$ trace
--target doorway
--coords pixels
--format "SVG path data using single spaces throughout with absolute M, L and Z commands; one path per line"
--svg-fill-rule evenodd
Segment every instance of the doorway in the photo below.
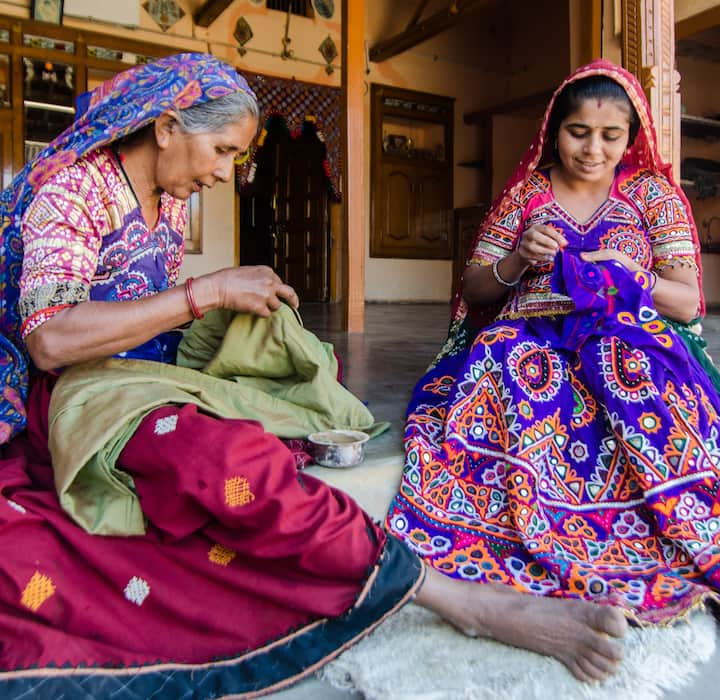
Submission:
M 326 150 L 312 123 L 306 121 L 300 134 L 294 135 L 289 132 L 284 119 L 278 115 L 267 120 L 265 127 L 267 133 L 263 145 L 256 154 L 256 170 L 253 182 L 245 185 L 240 195 L 240 232 L 239 251 L 241 265 L 266 265 L 272 267 L 281 278 L 295 289 L 302 302 L 324 302 L 329 300 L 330 194 L 325 165 Z

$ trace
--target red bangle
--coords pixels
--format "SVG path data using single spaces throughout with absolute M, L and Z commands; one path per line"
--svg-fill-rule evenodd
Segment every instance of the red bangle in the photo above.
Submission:
M 192 287 L 193 277 L 188 277 L 185 282 L 185 288 L 186 298 L 192 314 L 194 318 L 198 320 L 203 318 L 204 314 L 200 312 L 194 297 Z

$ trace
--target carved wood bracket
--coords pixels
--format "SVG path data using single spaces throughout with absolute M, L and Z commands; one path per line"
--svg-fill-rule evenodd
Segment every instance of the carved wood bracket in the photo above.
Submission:
M 671 162 L 677 177 L 679 173 L 680 149 L 680 114 L 679 75 L 675 68 L 675 37 L 673 0 L 623 0 L 623 65 L 638 77 L 648 97 L 656 129 L 660 153 L 665 162 Z

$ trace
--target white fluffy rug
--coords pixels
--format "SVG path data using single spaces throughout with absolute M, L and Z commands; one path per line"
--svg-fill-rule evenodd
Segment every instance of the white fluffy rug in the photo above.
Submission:
M 693 677 L 698 665 L 709 660 L 715 648 L 715 621 L 709 614 L 697 613 L 687 622 L 668 628 L 632 629 L 626 639 L 624 661 L 618 673 L 602 683 L 590 685 L 575 680 L 562 664 L 552 659 L 490 641 L 466 638 L 433 614 L 412 604 L 387 620 L 373 633 L 325 667 L 320 673 L 321 678 L 336 688 L 359 691 L 369 700 L 558 700 L 656 700 L 666 691 L 682 688 Z
M 631 629 L 625 642 L 625 658 L 619 673 L 601 684 L 589 685 L 576 680 L 559 661 L 487 640 L 467 638 L 432 613 L 411 604 L 387 620 L 373 633 L 325 667 L 318 675 L 336 688 L 360 691 L 368 700 L 656 700 L 666 691 L 680 689 L 692 679 L 699 665 L 709 660 L 715 648 L 716 632 L 714 619 L 708 613 L 696 613 L 687 621 L 668 628 Z M 402 456 L 370 460 L 353 469 L 339 470 L 311 467 L 308 472 L 351 494 L 375 518 L 382 519 L 397 488 L 403 463 Z

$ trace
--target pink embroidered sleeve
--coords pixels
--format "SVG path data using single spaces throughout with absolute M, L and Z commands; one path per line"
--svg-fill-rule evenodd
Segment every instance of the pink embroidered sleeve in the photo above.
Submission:
M 692 231 L 686 209 L 682 201 L 668 181 L 663 177 L 647 173 L 645 178 L 640 179 L 638 185 L 633 189 L 631 197 L 642 214 L 648 240 L 651 246 L 653 258 L 653 268 L 657 270 L 677 264 L 687 265 L 696 268 L 695 255 L 695 248 Z
M 520 202 L 514 198 L 499 213 L 494 223 L 486 230 L 468 259 L 468 264 L 488 265 L 507 256 L 513 250 L 519 226 L 523 216 L 523 208 Z
M 521 190 L 517 192 L 498 213 L 491 224 L 483 234 L 468 259 L 468 264 L 488 265 L 509 255 L 516 247 L 519 235 L 524 229 L 524 224 L 529 214 L 540 203 L 548 200 L 550 187 L 549 180 L 539 172 L 531 177 Z
M 19 309 L 23 320 L 22 333 L 24 337 L 62 309 L 88 299 L 91 281 L 96 271 L 106 214 L 93 180 L 88 171 L 78 165 L 63 170 L 47 182 L 36 195 L 24 216 L 22 226 L 24 253 L 20 285 Z

